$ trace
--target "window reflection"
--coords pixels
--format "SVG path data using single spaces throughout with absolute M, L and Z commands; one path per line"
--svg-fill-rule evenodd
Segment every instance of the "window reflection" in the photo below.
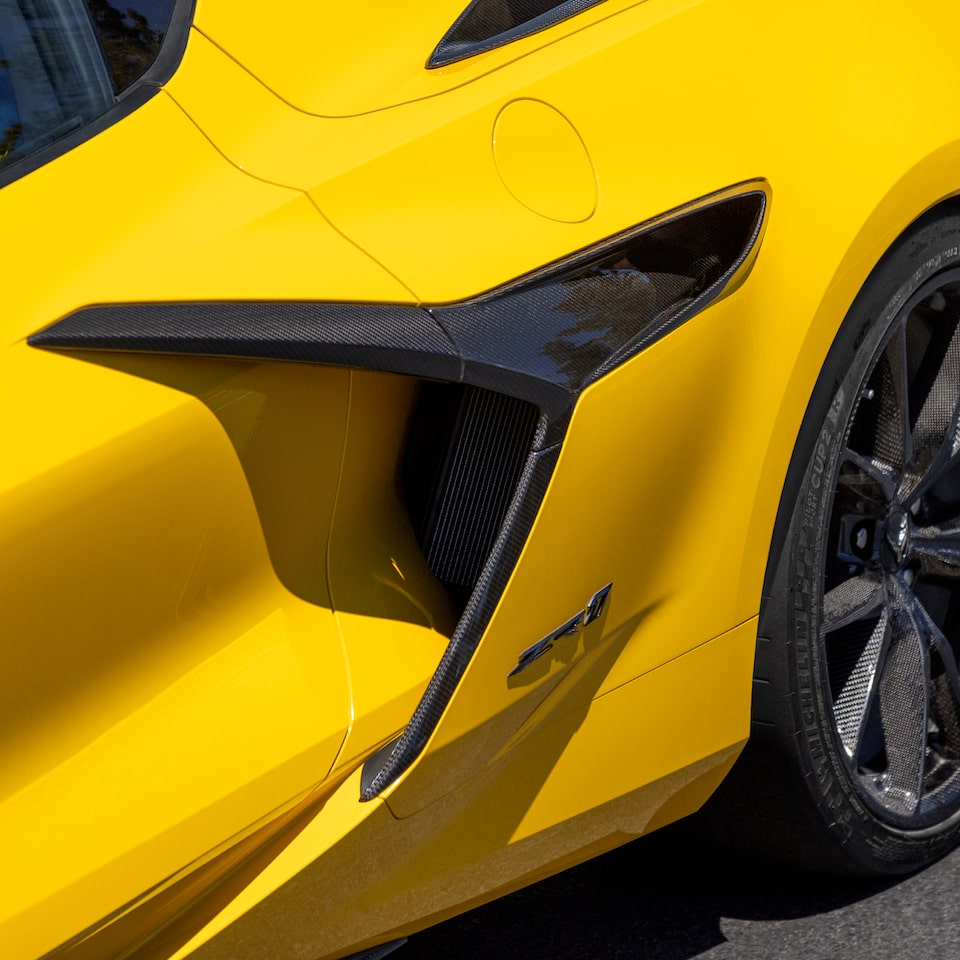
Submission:
M 118 93 L 130 86 L 141 77 L 157 57 L 171 18 L 174 0 L 137 0 L 134 5 L 127 3 L 114 3 L 107 0 L 85 0 L 86 6 L 99 34 L 104 54 L 113 77 L 114 89 Z
M 106 111 L 114 102 L 112 85 L 90 20 L 80 0 L 0 0 L 0 78 L 0 111 L 3 121 L 0 139 L 3 154 L 0 165 L 6 165 L 75 129 Z
M 0 0 L 0 170 L 98 118 L 116 104 L 116 95 L 134 84 L 156 60 L 169 26 L 176 0 L 134 0 L 135 6 L 103 0 Z

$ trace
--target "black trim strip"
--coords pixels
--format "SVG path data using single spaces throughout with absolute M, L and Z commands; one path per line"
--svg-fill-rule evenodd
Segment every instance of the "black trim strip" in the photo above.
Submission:
M 403 734 L 367 762 L 363 772 L 361 801 L 370 801 L 399 778 L 421 754 L 475 652 L 531 530 L 556 464 L 572 404 L 580 390 L 742 283 L 753 265 L 764 228 L 770 193 L 766 184 L 753 184 L 753 189 L 738 193 L 736 188 L 637 229 L 529 276 L 506 289 L 469 303 L 433 311 L 450 335 L 478 367 L 491 372 L 505 393 L 516 387 L 510 380 L 520 366 L 536 369 L 537 353 L 549 355 L 549 345 L 567 343 L 557 352 L 556 379 L 563 373 L 570 405 L 544 414 L 531 453 L 494 547 L 440 663 Z M 739 199 L 756 202 L 756 210 L 743 241 L 720 274 L 684 298 L 670 300 L 661 308 L 655 283 L 635 268 L 636 251 L 624 258 L 636 239 L 658 237 L 660 243 L 646 246 L 656 266 L 669 263 L 677 254 L 668 232 L 683 219 Z M 599 329 L 609 352 L 598 364 L 596 353 L 584 349 L 583 334 Z M 705 224 L 722 230 L 722 222 Z
M 318 303 L 242 302 L 234 303 L 170 303 L 96 306 L 82 309 L 29 338 L 30 345 L 42 347 L 259 358 L 343 365 L 453 381 L 462 380 L 461 359 L 449 338 L 428 312 L 414 307 Z

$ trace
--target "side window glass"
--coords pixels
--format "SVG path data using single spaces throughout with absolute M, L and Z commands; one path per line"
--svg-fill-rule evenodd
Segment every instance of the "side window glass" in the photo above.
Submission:
M 108 109 L 114 102 L 113 87 L 92 25 L 84 7 L 70 0 L 0 0 L 0 124 L 0 166 L 4 166 L 88 122 Z
M 170 23 L 175 0 L 131 0 L 127 3 L 104 0 L 0 0 L 0 170 L 98 118 L 116 104 L 118 95 L 136 82 L 155 61 Z
M 84 0 L 100 38 L 105 58 L 113 78 L 115 92 L 119 93 L 134 83 L 152 64 L 157 57 L 170 23 L 175 0 L 134 0 L 130 2 L 106 0 Z

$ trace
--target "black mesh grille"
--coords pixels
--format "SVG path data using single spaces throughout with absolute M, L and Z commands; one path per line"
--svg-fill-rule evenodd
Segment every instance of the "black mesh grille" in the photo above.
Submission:
M 456 599 L 463 603 L 476 583 L 506 515 L 534 438 L 538 416 L 537 407 L 511 397 L 478 388 L 425 385 L 407 449 L 405 486 L 413 520 L 421 547 L 432 570 Z

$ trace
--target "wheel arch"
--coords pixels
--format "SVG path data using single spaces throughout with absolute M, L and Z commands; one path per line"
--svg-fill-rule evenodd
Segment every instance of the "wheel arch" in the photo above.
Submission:
M 750 542 L 767 544 L 767 555 L 761 597 L 768 597 L 776 565 L 768 558 L 779 557 L 787 534 L 791 505 L 804 472 L 795 465 L 807 459 L 812 451 L 817 432 L 809 425 L 817 420 L 807 414 L 828 402 L 834 388 L 836 357 L 841 354 L 847 338 L 857 335 L 843 324 L 871 278 L 903 236 L 950 210 L 960 213 L 960 139 L 925 156 L 899 178 L 877 204 L 857 232 L 827 284 L 813 316 L 781 397 L 773 435 L 793 439 L 792 444 L 772 444 L 757 491 L 781 491 L 773 519 L 760 508 L 752 515 L 751 526 L 763 525 L 763 530 L 750 530 Z M 756 586 L 744 583 L 743 590 Z

